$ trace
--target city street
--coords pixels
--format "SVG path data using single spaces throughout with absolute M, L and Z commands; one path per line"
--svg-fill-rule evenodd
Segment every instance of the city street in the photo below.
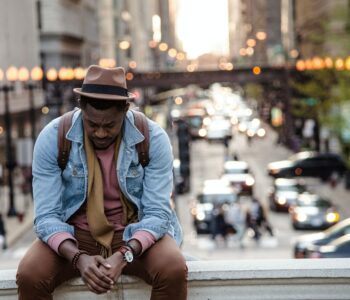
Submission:
M 177 201 L 178 209 L 185 234 L 183 249 L 185 253 L 201 259 L 258 259 L 267 258 L 271 259 L 292 258 L 292 246 L 294 238 L 302 234 L 311 233 L 311 231 L 296 231 L 292 228 L 288 213 L 268 212 L 269 219 L 274 231 L 275 237 L 270 237 L 266 232 L 258 245 L 253 239 L 247 236 L 244 241 L 246 247 L 242 250 L 235 241 L 229 241 L 226 245 L 222 243 L 215 244 L 209 236 L 201 235 L 197 236 L 193 227 L 189 207 L 199 191 L 203 181 L 207 179 L 217 179 L 222 172 L 225 150 L 223 144 L 209 144 L 205 141 L 197 141 L 192 144 L 192 159 L 191 163 L 192 187 L 190 195 L 179 196 Z M 283 146 L 275 145 L 276 135 L 271 129 L 264 139 L 254 140 L 250 146 L 246 142 L 245 136 L 236 133 L 230 145 L 230 153 L 235 152 L 241 160 L 247 161 L 256 180 L 255 196 L 259 198 L 268 211 L 267 194 L 272 182 L 271 178 L 267 176 L 266 166 L 270 162 L 288 158 L 292 153 Z M 339 184 L 335 190 L 331 190 L 331 188 L 317 179 L 308 178 L 307 183 L 310 190 L 330 198 L 339 206 L 342 218 L 350 217 L 350 208 L 347 202 L 349 195 L 344 189 L 343 184 Z M 249 197 L 243 197 L 242 203 L 249 204 Z

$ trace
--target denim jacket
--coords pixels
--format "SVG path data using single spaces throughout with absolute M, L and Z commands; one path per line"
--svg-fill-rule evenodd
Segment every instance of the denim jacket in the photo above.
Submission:
M 133 114 L 129 111 L 126 116 L 124 123 L 124 133 L 120 148 L 116 169 L 119 186 L 124 194 L 138 209 L 138 222 L 127 225 L 124 231 L 123 239 L 127 241 L 131 238 L 134 232 L 141 229 L 150 232 L 157 240 L 167 234 L 174 238 L 178 245 L 182 242 L 182 232 L 176 214 L 171 207 L 170 200 L 173 179 L 172 168 L 173 159 L 171 146 L 167 135 L 163 129 L 153 121 L 148 120 L 150 137 L 149 163 L 144 169 L 138 160 L 138 154 L 135 145 L 145 138 L 134 124 Z M 54 234 L 60 232 L 68 232 L 74 235 L 74 227 L 67 224 L 67 220 L 79 209 L 86 199 L 87 193 L 88 172 L 83 140 L 83 128 L 81 111 L 79 109 L 73 116 L 72 125 L 66 136 L 72 143 L 69 160 L 63 173 L 57 164 L 58 148 L 58 128 L 59 118 L 52 121 L 42 130 L 35 145 L 33 157 L 33 184 L 35 217 L 34 219 L 35 231 L 38 237 L 45 242 Z

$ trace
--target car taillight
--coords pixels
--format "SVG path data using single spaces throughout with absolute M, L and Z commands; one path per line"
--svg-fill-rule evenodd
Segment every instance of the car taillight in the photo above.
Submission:
M 313 259 L 317 259 L 322 258 L 322 256 L 320 252 L 316 251 L 315 251 L 311 253 L 309 257 Z

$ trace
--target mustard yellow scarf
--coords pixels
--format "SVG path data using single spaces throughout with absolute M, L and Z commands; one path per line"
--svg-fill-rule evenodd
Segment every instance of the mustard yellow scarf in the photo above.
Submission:
M 87 160 L 88 170 L 88 184 L 87 207 L 87 219 L 91 234 L 96 241 L 101 245 L 101 255 L 106 258 L 112 255 L 112 250 L 111 245 L 114 233 L 114 226 L 108 222 L 104 212 L 104 204 L 103 181 L 101 169 L 92 144 L 85 131 L 84 132 L 84 143 Z M 123 194 L 120 189 L 120 198 L 123 209 L 123 224 L 125 225 L 137 221 L 137 211 L 135 206 L 129 201 L 126 198 Z M 115 143 L 115 161 L 117 161 L 122 135 L 120 132 Z

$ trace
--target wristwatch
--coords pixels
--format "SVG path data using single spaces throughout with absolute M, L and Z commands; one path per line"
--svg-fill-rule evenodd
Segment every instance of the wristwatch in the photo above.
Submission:
M 127 246 L 122 246 L 117 250 L 124 255 L 123 256 L 123 257 L 126 262 L 129 263 L 133 262 L 134 258 L 134 256 L 131 248 Z

